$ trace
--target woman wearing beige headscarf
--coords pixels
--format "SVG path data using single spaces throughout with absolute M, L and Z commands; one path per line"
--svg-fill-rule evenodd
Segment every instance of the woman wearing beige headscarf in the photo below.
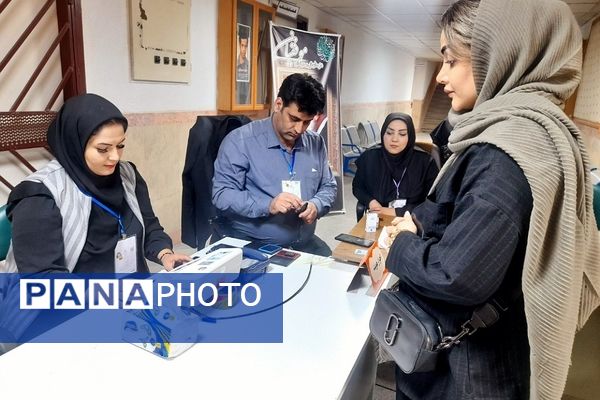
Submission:
M 453 101 L 449 119 L 454 128 L 449 139 L 449 148 L 454 153 L 444 166 L 426 202 L 414 210 L 414 217 L 423 225 L 420 234 L 410 218 L 399 218 L 397 224 L 401 231 L 392 245 L 387 264 L 421 305 L 438 319 L 444 334 L 455 334 L 477 305 L 521 287 L 523 296 L 509 302 L 508 309 L 493 326 L 479 330 L 442 355 L 434 372 L 407 375 L 397 371 L 397 399 L 560 399 L 565 385 L 575 331 L 582 326 L 600 301 L 600 240 L 594 221 L 588 160 L 579 131 L 560 108 L 578 85 L 581 73 L 581 38 L 579 29 L 567 5 L 557 0 L 458 0 L 442 16 L 441 51 L 445 62 L 437 78 Z

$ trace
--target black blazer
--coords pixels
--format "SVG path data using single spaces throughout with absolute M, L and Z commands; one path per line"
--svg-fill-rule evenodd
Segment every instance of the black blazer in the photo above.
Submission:
M 190 129 L 184 167 L 182 175 L 182 184 L 183 188 L 182 199 L 182 241 L 193 248 L 203 248 L 211 232 L 209 220 L 215 217 L 216 213 L 211 199 L 212 193 L 212 180 L 214 173 L 214 162 L 217 156 L 220 144 L 225 136 L 233 130 L 252 121 L 247 117 L 242 115 L 238 116 L 199 116 L 194 126 Z
M 475 308 L 499 293 L 508 293 L 521 288 L 521 278 L 527 243 L 528 226 L 533 203 L 530 187 L 521 169 L 506 153 L 490 144 L 473 144 L 458 157 L 438 183 L 433 193 L 427 197 L 426 201 L 414 209 L 415 218 L 421 222 L 421 235 L 404 232 L 398 234 L 392 245 L 386 261 L 387 268 L 398 277 L 413 295 L 415 301 L 437 320 L 444 334 L 456 334 Z M 397 370 L 397 388 L 406 398 L 424 400 L 458 399 L 465 400 L 525 400 L 529 394 L 529 350 L 523 297 L 509 305 L 496 324 L 463 339 L 459 345 L 441 353 L 435 371 L 408 375 Z

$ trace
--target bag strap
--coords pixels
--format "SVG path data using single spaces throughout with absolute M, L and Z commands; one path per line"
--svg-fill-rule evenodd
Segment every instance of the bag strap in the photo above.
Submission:
M 433 349 L 435 351 L 448 349 L 460 343 L 461 339 L 466 336 L 470 336 L 479 329 L 490 327 L 499 320 L 501 313 L 506 312 L 510 306 L 522 296 L 522 292 L 520 287 L 516 287 L 504 294 L 499 294 L 481 306 L 474 310 L 470 319 L 461 325 L 461 330 L 456 336 L 443 336 L 441 342 Z

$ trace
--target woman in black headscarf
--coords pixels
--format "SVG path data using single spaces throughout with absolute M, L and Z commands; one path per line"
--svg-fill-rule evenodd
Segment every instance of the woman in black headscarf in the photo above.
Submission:
M 356 175 L 353 181 L 353 193 L 357 199 L 371 211 L 392 216 L 403 215 L 405 211 L 410 211 L 417 205 L 424 201 L 438 173 L 438 168 L 431 156 L 415 146 L 416 135 L 412 119 L 409 115 L 402 113 L 392 113 L 387 116 L 381 129 L 381 146 L 366 151 L 358 158 Z
M 85 94 L 70 99 L 65 103 L 48 129 L 48 144 L 55 158 L 45 167 L 27 178 L 12 191 L 8 200 L 7 214 L 12 223 L 12 247 L 6 259 L 8 271 L 31 272 L 51 271 L 68 272 L 148 272 L 145 258 L 161 263 L 170 270 L 176 262 L 187 261 L 189 257 L 172 253 L 172 242 L 161 226 L 152 209 L 146 184 L 132 163 L 121 161 L 128 121 L 114 105 L 102 97 L 92 94 Z

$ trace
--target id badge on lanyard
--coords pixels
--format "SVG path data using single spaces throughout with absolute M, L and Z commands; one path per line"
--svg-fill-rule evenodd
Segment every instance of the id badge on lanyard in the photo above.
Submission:
M 300 198 L 302 198 L 301 189 L 301 185 L 300 181 L 290 180 L 285 180 L 283 181 L 282 182 L 282 192 L 289 193 L 293 194 Z
M 114 251 L 114 257 L 115 273 L 132 273 L 137 272 L 137 246 L 136 235 L 121 237 L 118 241 Z
M 392 179 L 394 183 L 396 190 L 396 199 L 390 202 L 389 205 L 390 208 L 401 208 L 405 206 L 407 202 L 407 199 L 401 199 L 400 196 L 400 185 L 403 179 L 407 169 L 406 166 L 403 171 L 399 181 L 397 182 L 393 177 Z
M 118 221 L 119 231 L 120 237 L 114 250 L 114 265 L 116 273 L 132 273 L 137 271 L 137 246 L 136 235 L 127 236 L 123 225 L 121 215 L 117 213 L 101 202 L 92 196 L 88 195 L 94 204 L 101 208 Z
M 296 196 L 301 199 L 302 198 L 301 185 L 301 181 L 293 179 L 295 175 L 294 169 L 295 159 L 295 148 L 292 152 L 291 161 L 290 163 L 285 156 L 286 151 L 282 147 L 282 155 L 288 164 L 289 170 L 288 170 L 290 178 L 289 180 L 282 180 L 282 192 L 286 193 L 290 193 Z
M 407 201 L 405 200 L 407 199 L 397 199 L 395 200 L 390 202 L 389 205 L 390 208 L 401 208 L 405 206 Z

